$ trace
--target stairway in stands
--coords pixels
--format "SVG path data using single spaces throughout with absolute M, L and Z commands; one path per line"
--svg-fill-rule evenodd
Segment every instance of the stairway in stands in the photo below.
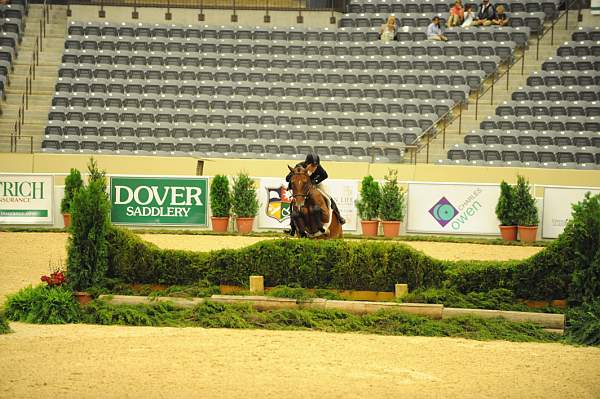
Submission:
M 542 63 L 549 57 L 556 55 L 556 51 L 560 44 L 571 40 L 571 34 L 578 28 L 577 17 L 577 10 L 569 13 L 569 26 L 566 30 L 564 17 L 555 25 L 553 45 L 549 33 L 540 41 L 538 60 L 536 57 L 536 51 L 537 39 L 535 35 L 530 36 L 529 48 L 526 52 L 523 75 L 521 72 L 521 66 L 520 62 L 511 69 L 508 90 L 506 75 L 496 83 L 494 88 L 493 105 L 491 101 L 491 90 L 487 91 L 479 100 L 476 120 L 475 115 L 475 95 L 471 95 L 468 108 L 463 108 L 461 128 L 461 134 L 459 134 L 459 122 L 458 118 L 446 128 L 445 144 L 441 130 L 437 137 L 430 142 L 429 155 L 424 147 L 417 156 L 417 163 L 434 163 L 441 159 L 446 159 L 448 150 L 452 145 L 464 143 L 464 135 L 473 130 L 479 129 L 480 122 L 490 115 L 495 115 L 495 108 L 504 101 L 510 101 L 512 92 L 519 88 L 526 85 L 526 79 L 532 72 L 541 70 Z M 589 9 L 583 13 L 589 17 Z M 488 78 L 486 88 L 490 83 Z M 502 72 L 507 68 L 502 68 Z M 517 53 L 517 57 L 521 54 Z
M 42 45 L 42 51 L 39 56 L 39 63 L 36 67 L 36 78 L 33 82 L 29 103 L 24 115 L 24 123 L 21 128 L 21 136 L 34 136 L 33 151 L 39 150 L 50 106 L 58 68 L 66 34 L 66 6 L 54 6 L 48 9 L 49 18 L 46 27 L 46 35 L 41 37 Z M 2 114 L 0 118 L 0 131 L 2 135 L 10 135 L 14 130 L 26 85 L 26 81 L 35 51 L 36 39 L 39 35 L 40 27 L 40 21 L 43 21 L 43 4 L 31 4 L 24 36 L 19 49 L 19 54 L 14 63 L 14 70 L 10 75 L 11 82 L 6 91 L 6 99 L 2 105 Z M 18 142 L 18 152 L 28 152 L 30 148 L 29 138 L 24 138 Z M 10 141 L 4 137 L 0 142 L 0 152 L 10 152 Z

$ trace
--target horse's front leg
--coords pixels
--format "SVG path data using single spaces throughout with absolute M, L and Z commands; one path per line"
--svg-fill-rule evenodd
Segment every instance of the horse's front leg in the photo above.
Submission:
M 296 207 L 294 207 L 291 214 L 292 221 L 295 225 L 297 234 L 301 237 L 305 237 L 307 233 L 306 234 L 306 229 L 307 227 L 303 216 L 299 209 Z

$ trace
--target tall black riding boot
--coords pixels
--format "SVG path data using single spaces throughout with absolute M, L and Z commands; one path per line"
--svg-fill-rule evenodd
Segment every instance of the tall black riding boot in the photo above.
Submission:
M 331 207 L 339 222 L 342 225 L 346 223 L 346 221 L 341 215 L 336 203 L 335 202 L 333 198 L 334 197 L 330 197 L 331 201 Z

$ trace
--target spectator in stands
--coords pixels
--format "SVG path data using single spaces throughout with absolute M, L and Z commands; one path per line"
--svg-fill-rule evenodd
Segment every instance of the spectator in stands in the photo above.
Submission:
M 504 26 L 508 25 L 509 21 L 509 19 L 506 13 L 505 14 L 505 10 L 504 6 L 500 5 L 496 7 L 496 16 L 494 20 L 492 20 L 492 21 L 494 25 Z
M 448 27 L 459 26 L 463 23 L 464 19 L 464 11 L 461 0 L 456 0 L 453 7 L 450 10 L 450 14 L 448 20 Z
M 473 23 L 473 25 L 480 26 L 487 26 L 491 25 L 496 17 L 495 9 L 493 5 L 491 4 L 489 0 L 483 0 L 482 4 L 480 5 L 476 20 Z
M 397 24 L 395 16 L 389 16 L 385 24 L 381 25 L 380 30 L 380 37 L 383 42 L 389 42 L 395 40 L 395 36 L 397 31 Z
M 461 26 L 462 27 L 464 28 L 469 27 L 473 24 L 475 17 L 475 15 L 472 9 L 472 5 L 471 4 L 467 4 L 464 9 L 464 21 Z
M 446 41 L 448 40 L 446 36 L 443 35 L 443 32 L 440 26 L 440 17 L 436 16 L 432 18 L 432 22 L 427 28 L 426 33 L 428 40 Z

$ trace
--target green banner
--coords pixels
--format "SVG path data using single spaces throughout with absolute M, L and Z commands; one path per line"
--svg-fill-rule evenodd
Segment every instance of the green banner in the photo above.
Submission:
M 188 225 L 207 226 L 208 178 L 147 177 L 111 177 L 110 183 L 111 203 L 111 222 L 118 224 L 127 224 L 138 225 L 142 224 L 163 225 Z
M 11 209 L 0 209 L 0 217 L 48 217 L 48 210 L 33 210 Z

